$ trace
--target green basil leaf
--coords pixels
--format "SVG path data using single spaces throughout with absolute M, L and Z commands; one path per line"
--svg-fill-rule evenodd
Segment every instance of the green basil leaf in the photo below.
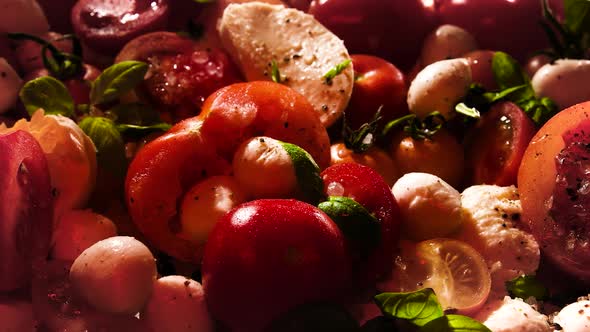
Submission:
M 475 108 L 468 107 L 465 103 L 460 103 L 456 105 L 455 110 L 456 112 L 464 115 L 469 117 L 477 119 L 481 117 L 481 115 L 479 111 Z
M 74 101 L 68 90 L 61 81 L 49 76 L 45 76 L 27 82 L 21 89 L 19 95 L 28 113 L 31 115 L 40 108 L 44 109 L 45 114 L 57 114 L 70 117 L 74 114 Z
M 114 101 L 123 94 L 130 91 L 143 80 L 149 66 L 145 62 L 135 61 L 122 61 L 124 62 L 117 63 L 105 69 L 93 83 L 90 94 L 90 100 L 93 105 L 101 104 Z
M 209 3 L 213 3 L 217 0 L 193 0 L 194 2 L 199 3 L 204 3 L 202 4 Z
M 295 168 L 295 172 L 299 188 L 305 197 L 305 201 L 311 204 L 317 204 L 322 199 L 323 195 L 324 184 L 322 179 L 320 176 L 320 169 L 310 154 L 300 147 L 294 144 L 284 142 L 280 142 L 282 146 L 288 154 Z
M 570 32 L 574 34 L 579 34 L 583 32 L 590 32 L 590 1 L 586 0 L 564 0 L 565 21 L 565 25 Z
M 362 205 L 351 198 L 339 196 L 330 196 L 327 201 L 321 202 L 317 207 L 323 211 L 334 221 L 345 236 L 362 257 L 368 256 L 381 242 L 381 222 Z
M 127 162 L 123 138 L 117 129 L 113 121 L 103 117 L 85 117 L 78 125 L 91 139 L 95 145 L 97 150 L 97 161 L 99 168 L 103 168 L 112 175 L 118 178 L 124 178 L 127 168 Z
M 421 332 L 491 332 L 491 330 L 481 323 L 469 317 L 460 315 L 446 315 L 433 320 L 429 322 L 423 326 L 418 330 Z
M 381 309 L 385 316 L 396 318 L 406 319 L 418 326 L 423 326 L 431 321 L 444 316 L 442 308 L 437 299 L 432 289 L 426 288 L 415 292 L 405 293 L 382 293 L 374 297 L 377 304 Z
M 492 61 L 492 69 L 496 82 L 500 88 L 502 90 L 522 85 L 529 85 L 530 81 L 526 73 L 522 69 L 516 60 L 506 53 L 502 52 L 495 52 Z
M 127 124 L 141 126 L 145 126 L 161 122 L 159 112 L 149 105 L 140 103 L 131 103 L 127 104 L 118 104 L 107 112 L 116 124 Z
M 527 275 L 529 276 L 521 276 L 514 279 L 506 282 L 506 288 L 509 293 L 512 297 L 518 297 L 522 299 L 526 299 L 530 297 L 534 297 L 538 300 L 542 300 L 546 298 L 548 294 L 547 288 L 538 280 L 533 276 Z
M 158 123 L 149 125 L 145 125 L 121 124 L 116 124 L 116 128 L 120 133 L 136 137 L 141 137 L 146 135 L 152 132 L 158 131 L 162 131 L 164 132 L 170 129 L 173 126 L 167 123 L 162 122 Z
M 324 78 L 326 84 L 330 85 L 332 84 L 332 80 L 343 71 L 352 63 L 352 59 L 347 59 L 342 62 L 338 64 L 334 67 L 324 74 L 323 78 Z
M 271 78 L 273 82 L 278 83 L 282 83 L 283 79 L 280 72 L 277 62 L 274 59 L 271 63 Z

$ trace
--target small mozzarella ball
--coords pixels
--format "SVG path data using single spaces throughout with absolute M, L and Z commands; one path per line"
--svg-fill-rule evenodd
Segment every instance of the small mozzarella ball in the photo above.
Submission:
M 11 109 L 15 107 L 19 92 L 21 88 L 23 82 L 22 80 L 10 64 L 6 60 L 5 58 L 0 58 L 0 115 Z
M 421 59 L 422 66 L 426 66 L 435 62 L 442 60 L 457 58 L 468 52 L 477 49 L 477 44 L 475 39 L 471 33 L 455 25 L 446 24 L 440 26 L 429 35 L 425 39 L 422 46 Z
M 33 313 L 33 309 L 31 303 L 20 301 L 2 301 L 0 304 L 0 331 L 5 332 L 30 332 L 37 331 L 36 324 Z
M 563 59 L 543 66 L 536 72 L 531 81 L 534 90 L 537 96 L 542 97 L 548 97 L 554 101 L 560 110 L 584 101 L 590 100 L 590 60 L 585 60 Z
M 231 176 L 212 176 L 198 183 L 189 190 L 185 195 L 183 199 L 180 211 L 181 231 L 178 236 L 199 244 L 205 243 L 211 230 L 219 218 L 236 206 L 246 201 L 246 196 L 235 178 Z
M 462 58 L 437 61 L 427 66 L 419 72 L 409 87 L 407 101 L 410 111 L 415 114 L 420 118 L 424 118 L 429 114 L 434 111 L 440 112 L 442 116 L 448 119 L 452 118 L 456 113 L 454 109 L 456 104 L 464 97 L 472 81 L 471 69 L 467 60 Z
M 40 144 L 47 159 L 53 190 L 56 198 L 55 202 L 54 215 L 57 221 L 61 215 L 69 210 L 83 208 L 94 188 L 97 170 L 96 149 L 92 141 L 72 119 L 58 115 L 45 115 L 43 110 L 38 110 L 33 115 L 30 121 L 23 119 L 15 123 L 13 127 L 9 128 L 0 123 L 0 133 L 8 133 L 19 130 L 23 130 L 32 134 Z
M 168 276 L 158 279 L 154 285 L 152 294 L 140 317 L 152 331 L 201 332 L 213 331 L 213 325 L 208 310 L 203 289 L 200 283 L 182 276 Z
M 117 235 L 117 230 L 115 224 L 109 219 L 101 215 L 88 210 L 72 210 L 63 214 L 58 221 L 58 225 L 54 231 L 52 243 L 53 245 L 51 253 L 53 258 L 68 261 L 73 261 L 85 250 L 99 241 Z
M 233 165 L 234 175 L 241 187 L 248 191 L 251 196 L 257 198 L 277 198 L 290 197 L 298 188 L 298 184 L 292 159 L 279 141 L 269 137 L 254 137 L 243 143 L 237 150 L 233 159 Z
M 590 301 L 586 300 L 582 300 L 568 305 L 561 310 L 554 318 L 553 321 L 558 324 L 564 332 L 585 332 L 590 331 Z
M 403 176 L 394 184 L 392 191 L 400 209 L 403 222 L 402 227 L 409 238 L 418 241 L 446 236 L 458 229 L 462 222 L 463 218 L 460 193 L 437 176 L 426 173 L 408 173 Z
M 142 243 L 131 237 L 117 236 L 100 241 L 85 250 L 74 262 L 70 270 L 70 280 L 75 291 L 90 304 L 100 310 L 111 313 L 132 314 L 139 312 L 144 306 L 149 298 L 157 275 L 155 260 L 149 249 Z
M 15 33 L 22 33 L 37 34 L 47 32 L 49 29 L 49 24 L 45 15 L 42 9 L 36 0 L 2 0 L 0 3 L 0 32 Z
M 540 313 L 521 299 L 512 299 L 507 296 L 504 299 L 491 301 L 484 306 L 484 308 L 477 313 L 474 319 L 481 322 L 492 331 L 497 332 L 548 332 L 552 331 L 546 316 Z

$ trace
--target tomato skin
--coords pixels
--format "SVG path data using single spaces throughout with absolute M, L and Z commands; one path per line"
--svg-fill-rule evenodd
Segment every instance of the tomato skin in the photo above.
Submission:
M 205 139 L 200 132 L 201 120 L 190 118 L 176 125 L 165 134 L 145 145 L 137 154 L 129 167 L 125 183 L 127 206 L 132 219 L 139 229 L 153 245 L 178 259 L 198 263 L 198 258 L 202 249 L 195 244 L 175 236 L 181 230 L 174 230 L 174 226 L 179 226 L 178 213 L 178 202 L 182 196 L 192 185 L 206 176 L 217 175 L 228 175 L 231 169 L 231 164 L 217 155 L 211 143 Z
M 297 145 L 307 151 L 322 169 L 329 165 L 330 157 L 330 144 L 328 135 L 317 114 L 305 97 L 284 85 L 268 81 L 255 81 L 246 83 L 236 83 L 218 90 L 205 100 L 199 118 L 203 120 L 202 133 L 214 144 L 221 155 L 231 160 L 238 146 L 246 139 L 257 136 L 266 136 Z
M 428 33 L 434 29 L 437 23 L 434 6 L 425 6 L 421 0 L 364 0 L 361 7 L 357 0 L 313 0 L 308 12 L 343 40 L 350 53 L 357 53 L 372 54 L 383 58 L 405 70 L 411 67 L 420 54 L 421 42 Z
M 206 245 L 202 268 L 203 286 L 211 314 L 234 331 L 261 331 L 274 319 L 299 305 L 310 302 L 339 300 L 350 286 L 351 273 L 350 262 L 343 236 L 337 226 L 325 213 L 313 206 L 300 201 L 288 199 L 264 199 L 249 202 L 238 206 L 219 220 L 213 230 Z
M 0 239 L 0 292 L 14 290 L 30 281 L 32 272 L 33 264 L 47 257 L 48 253 L 53 225 L 53 198 L 48 165 L 45 155 L 39 144 L 31 134 L 23 131 L 18 131 L 0 136 L 0 171 L 2 175 L 0 179 L 0 222 L 1 226 Z
M 386 276 L 391 270 L 400 233 L 400 211 L 390 188 L 380 175 L 370 167 L 355 163 L 343 163 L 330 166 L 321 173 L 324 184 L 324 190 L 327 196 L 345 196 L 353 199 L 363 206 L 381 222 L 381 242 L 370 257 L 355 261 L 356 280 L 361 287 L 372 286 L 377 280 Z
M 590 251 L 579 246 L 569 250 L 567 244 L 569 228 L 567 223 L 554 219 L 550 210 L 555 199 L 555 192 L 557 172 L 556 158 L 565 147 L 564 136 L 567 132 L 580 130 L 579 126 L 583 125 L 588 130 L 590 114 L 590 102 L 585 102 L 571 107 L 562 111 L 549 120 L 537 133 L 532 139 L 525 152 L 518 173 L 518 185 L 522 207 L 522 218 L 540 245 L 544 254 L 554 264 L 562 270 L 586 282 L 590 282 Z M 579 225 L 578 236 L 586 239 L 590 234 L 590 225 Z
M 515 185 L 519 166 L 526 147 L 536 131 L 535 123 L 516 105 L 510 102 L 501 102 L 496 104 L 486 113 L 482 116 L 478 123 L 472 130 L 472 134 L 468 140 L 469 144 L 467 151 L 468 166 L 472 171 L 472 184 L 493 184 L 501 186 Z
M 331 165 L 354 162 L 367 166 L 373 169 L 381 175 L 390 188 L 393 184 L 400 176 L 399 172 L 395 166 L 390 155 L 379 147 L 372 147 L 364 153 L 356 153 L 350 149 L 348 149 L 344 143 L 335 143 L 330 146 L 331 154 Z

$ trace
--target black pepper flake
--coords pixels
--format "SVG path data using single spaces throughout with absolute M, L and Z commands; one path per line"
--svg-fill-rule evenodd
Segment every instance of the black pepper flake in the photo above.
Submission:
M 293 55 L 292 56 L 293 59 L 298 59 L 302 57 L 300 54 L 295 54 Z
M 190 280 L 186 279 L 188 280 L 185 280 L 184 284 L 186 288 L 187 287 L 190 285 Z
M 508 218 L 508 214 L 506 213 L 504 213 L 500 216 L 504 219 L 507 219 Z
M 289 127 L 289 123 L 287 122 L 284 123 L 284 128 L 288 128 Z
M 519 213 L 515 213 L 511 215 L 511 219 L 514 221 L 516 221 L 520 220 L 520 215 Z
M 321 106 L 322 111 L 326 112 L 328 110 L 328 106 L 324 104 L 324 105 Z
M 265 139 L 263 138 L 259 138 L 259 142 L 261 143 L 265 143 Z
M 584 314 L 584 311 L 585 310 L 581 309 L 577 312 L 581 315 Z
M 507 226 L 507 224 L 506 223 L 502 223 L 502 227 L 506 228 Z

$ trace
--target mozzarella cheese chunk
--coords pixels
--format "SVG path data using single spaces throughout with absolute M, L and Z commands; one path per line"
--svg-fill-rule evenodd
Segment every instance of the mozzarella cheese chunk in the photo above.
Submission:
M 487 262 L 492 278 L 492 293 L 491 298 L 501 298 L 505 293 L 504 283 L 521 275 L 530 275 L 535 273 L 539 265 L 540 255 L 539 245 L 532 235 L 516 227 L 521 211 L 521 206 L 516 186 L 502 187 L 491 185 L 477 185 L 465 189 L 461 195 L 461 200 L 464 211 L 463 228 L 457 237 L 471 245 L 479 251 Z
M 22 80 L 10 64 L 4 58 L 0 58 L 0 114 L 4 113 L 14 107 L 15 107 L 19 92 L 23 83 Z
M 354 74 L 351 62 L 331 80 L 326 80 L 324 75 L 332 69 L 350 59 L 348 52 L 341 40 L 317 21 L 314 17 L 297 10 L 277 5 L 271 5 L 259 2 L 241 4 L 231 4 L 225 10 L 217 28 L 223 45 L 241 69 L 247 80 L 271 80 L 274 62 L 280 73 L 280 81 L 305 96 L 311 103 L 319 114 L 322 124 L 327 127 L 334 123 L 342 114 L 350 98 L 354 82 Z
M 483 309 L 476 315 L 475 319 L 481 322 L 487 327 L 494 332 L 539 332 L 552 331 L 546 316 L 538 312 L 532 307 L 520 299 L 512 299 L 507 296 L 500 300 L 493 301 L 485 305 Z
M 561 327 L 561 331 L 568 332 L 585 332 L 590 331 L 590 300 L 582 300 L 577 302 L 570 304 L 565 307 L 554 317 L 553 322 L 557 324 Z

